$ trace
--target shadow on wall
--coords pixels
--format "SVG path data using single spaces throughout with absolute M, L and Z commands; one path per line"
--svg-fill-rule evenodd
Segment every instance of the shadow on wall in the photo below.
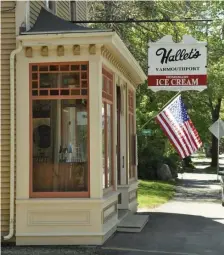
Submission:
M 151 212 L 149 213 L 139 213 L 142 214 L 149 214 L 149 221 L 142 231 L 139 233 L 118 233 L 106 242 L 103 248 L 110 247 L 113 249 L 104 250 L 102 254 L 115 255 L 125 255 L 123 254 L 134 255 L 143 254 L 144 252 L 139 252 L 135 251 L 138 249 L 150 254 L 163 254 L 165 253 L 169 255 L 178 254 L 186 254 L 203 255 L 207 254 L 212 255 L 223 255 L 224 247 L 224 213 L 223 216 L 223 224 L 216 222 L 212 219 L 199 216 L 196 216 L 181 214 L 163 213 Z M 126 248 L 122 251 L 116 250 L 117 247 L 122 248 Z

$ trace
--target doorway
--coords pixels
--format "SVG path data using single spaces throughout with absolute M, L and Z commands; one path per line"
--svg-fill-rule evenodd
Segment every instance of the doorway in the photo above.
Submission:
M 117 109 L 117 184 L 120 185 L 121 183 L 121 155 L 120 134 L 120 128 L 121 120 L 120 115 L 121 117 L 121 91 L 119 86 L 116 87 Z

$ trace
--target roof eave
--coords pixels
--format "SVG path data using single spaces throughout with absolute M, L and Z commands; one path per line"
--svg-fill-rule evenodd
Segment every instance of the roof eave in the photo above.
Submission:
M 66 39 L 76 38 L 76 44 L 90 44 L 85 39 L 92 37 L 91 44 L 102 44 L 106 46 L 108 45 L 112 49 L 114 53 L 117 52 L 117 54 L 122 60 L 125 66 L 129 69 L 132 74 L 135 73 L 136 75 L 135 81 L 136 85 L 143 83 L 147 78 L 145 74 L 139 64 L 130 52 L 124 43 L 116 33 L 117 32 L 111 32 L 105 31 L 103 33 L 101 29 L 100 32 L 89 32 L 81 33 L 83 32 L 69 33 L 47 33 L 33 34 L 29 33 L 20 35 L 16 38 L 21 41 L 25 47 L 41 45 L 57 45 L 61 44 L 68 45 L 75 42 L 66 42 Z
M 103 32 L 112 32 L 112 30 L 105 30 L 107 29 L 103 30 L 101 29 L 97 30 L 98 29 L 94 30 L 84 30 L 70 31 L 72 30 L 68 31 L 43 31 L 37 32 L 39 31 L 35 32 L 23 32 L 19 35 L 33 35 L 48 34 L 69 34 L 74 33 L 72 34 L 77 33 L 93 33 L 100 32 L 98 33 Z
M 147 78 L 147 77 L 141 67 L 137 61 L 128 49 L 127 47 L 121 39 L 116 33 L 114 33 L 112 41 L 114 46 L 115 47 L 117 52 L 118 52 L 124 56 L 125 56 L 127 63 L 131 68 L 132 70 L 132 72 L 134 72 L 138 74 L 138 78 L 136 81 L 136 82 L 138 85 L 144 83 Z

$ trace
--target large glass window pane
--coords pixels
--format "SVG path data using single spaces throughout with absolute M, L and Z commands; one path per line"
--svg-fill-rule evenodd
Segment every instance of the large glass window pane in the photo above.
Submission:
M 107 187 L 106 186 L 105 179 L 105 169 L 106 171 L 105 166 L 106 168 L 105 163 L 105 152 L 106 154 L 105 147 L 105 105 L 106 104 L 102 103 L 102 164 L 103 170 L 102 168 L 103 172 L 103 188 Z
M 32 149 L 33 155 L 33 192 L 78 192 L 88 191 L 88 126 L 87 101 L 79 99 L 70 99 L 68 100 L 33 100 L 32 112 L 33 116 L 32 122 L 33 128 L 33 145 Z
M 134 115 L 129 113 L 129 178 L 131 178 L 135 177 L 135 167 L 136 153 L 135 149 L 136 143 L 134 132 Z
M 108 181 L 107 185 L 109 188 L 112 184 L 112 119 L 111 112 L 112 108 L 110 104 L 107 104 L 107 171 L 107 181 Z
M 129 178 L 132 178 L 133 177 L 132 174 L 133 157 L 132 149 L 133 145 L 132 137 L 133 133 L 132 126 L 133 128 L 132 123 L 132 116 L 133 115 L 129 114 Z

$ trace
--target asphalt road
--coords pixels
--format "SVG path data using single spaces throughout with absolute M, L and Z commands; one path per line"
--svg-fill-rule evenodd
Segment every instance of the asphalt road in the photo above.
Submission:
M 221 199 L 220 184 L 216 182 L 218 176 L 207 174 L 185 174 L 179 176 L 181 183 L 178 185 L 176 194 L 173 200 L 157 208 L 149 210 L 143 209 L 138 213 L 147 213 L 150 217 L 149 221 L 141 233 L 134 233 L 130 234 L 124 233 L 118 233 L 104 245 L 102 254 L 107 255 L 141 255 L 145 254 L 158 255 L 224 255 L 224 207 L 221 206 Z

